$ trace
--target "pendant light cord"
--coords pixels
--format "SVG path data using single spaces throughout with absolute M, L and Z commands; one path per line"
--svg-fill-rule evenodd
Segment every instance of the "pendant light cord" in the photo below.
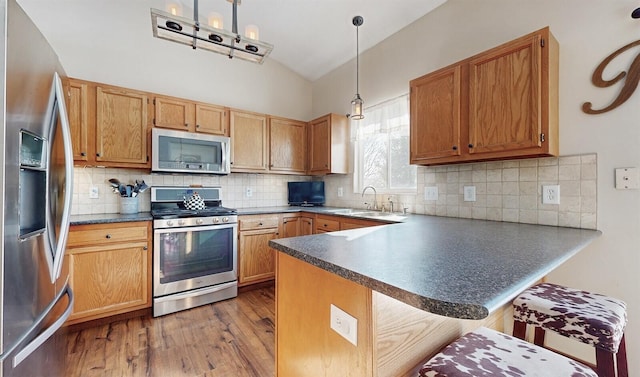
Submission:
M 356 26 L 357 42 L 357 49 L 356 47 L 357 55 L 357 73 L 356 82 L 357 94 L 359 94 L 359 26 Z

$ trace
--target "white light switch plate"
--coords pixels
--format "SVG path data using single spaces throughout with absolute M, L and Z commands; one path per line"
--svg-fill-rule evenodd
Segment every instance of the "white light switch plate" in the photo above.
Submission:
M 357 319 L 353 317 L 339 308 L 332 304 L 331 303 L 330 310 L 330 328 L 336 332 L 355 346 L 357 346 Z
M 464 186 L 463 189 L 463 193 L 464 201 L 469 202 L 475 202 L 476 200 L 476 187 L 474 186 Z
M 615 169 L 615 189 L 636 189 L 640 188 L 640 175 L 637 168 L 619 168 Z
M 424 196 L 424 200 L 427 201 L 437 201 L 438 199 L 438 187 L 436 186 L 432 186 L 430 187 L 425 187 Z
M 89 198 L 92 199 L 99 199 L 99 188 L 96 186 L 91 186 L 89 192 Z

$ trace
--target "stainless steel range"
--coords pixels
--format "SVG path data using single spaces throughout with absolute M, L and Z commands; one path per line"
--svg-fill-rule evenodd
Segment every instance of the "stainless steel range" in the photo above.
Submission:
M 151 213 L 154 219 L 153 275 L 153 312 L 155 317 L 237 296 L 237 210 L 223 207 L 221 200 L 221 189 L 217 187 L 151 187 Z

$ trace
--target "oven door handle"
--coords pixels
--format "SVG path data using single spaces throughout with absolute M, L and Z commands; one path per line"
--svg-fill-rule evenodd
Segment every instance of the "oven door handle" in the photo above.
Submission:
M 231 224 L 210 225 L 191 227 L 185 227 L 163 228 L 154 228 L 154 234 L 163 233 L 174 233 L 195 232 L 213 230 L 233 228 L 237 228 L 238 224 L 236 223 L 229 223 Z

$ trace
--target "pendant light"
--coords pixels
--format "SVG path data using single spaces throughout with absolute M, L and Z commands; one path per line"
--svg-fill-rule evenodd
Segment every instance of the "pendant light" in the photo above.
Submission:
M 363 111 L 363 105 L 364 103 L 359 93 L 359 35 L 358 31 L 360 26 L 362 25 L 364 21 L 363 17 L 359 16 L 355 16 L 352 20 L 353 25 L 356 26 L 356 93 L 354 98 L 351 102 L 352 108 L 350 117 L 355 120 L 359 120 L 364 118 Z

